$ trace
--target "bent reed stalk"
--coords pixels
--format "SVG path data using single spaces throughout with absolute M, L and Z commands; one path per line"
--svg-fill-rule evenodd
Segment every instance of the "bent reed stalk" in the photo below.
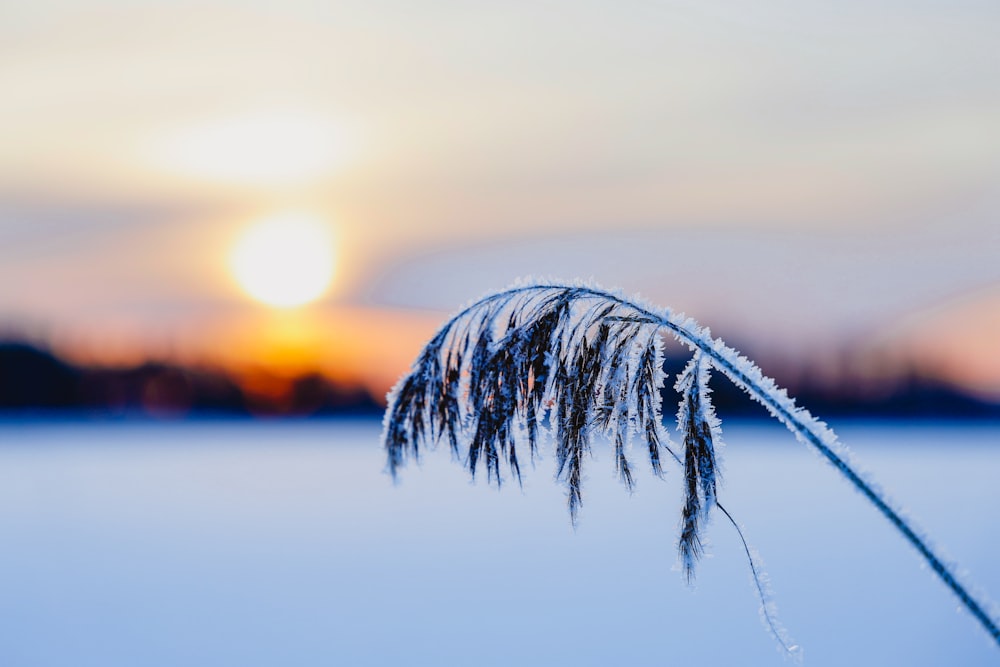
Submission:
M 795 402 L 748 359 L 690 319 L 588 284 L 523 283 L 477 300 L 446 322 L 421 352 L 412 369 L 389 394 L 383 434 L 388 469 L 394 480 L 407 458 L 419 459 L 421 443 L 432 444 L 446 435 L 453 455 L 460 459 L 460 440 L 467 443 L 464 461 L 473 478 L 483 460 L 489 482 L 501 485 L 501 464 L 520 482 L 521 474 L 516 444 L 526 435 L 532 460 L 536 454 L 540 429 L 551 433 L 556 445 L 557 479 L 566 485 L 570 518 L 575 525 L 582 499 L 582 465 L 593 435 L 604 434 L 614 443 L 616 475 L 630 491 L 633 486 L 633 470 L 626 451 L 633 439 L 644 439 L 653 474 L 661 476 L 660 450 L 664 449 L 684 469 L 685 495 L 678 552 L 689 583 L 702 550 L 700 533 L 712 507 L 717 507 L 740 533 L 761 600 L 763 621 L 787 653 L 798 651 L 776 621 L 759 566 L 736 521 L 718 501 L 716 449 L 722 435 L 711 402 L 707 379 L 712 368 L 722 373 L 764 407 L 801 441 L 825 457 L 905 538 L 999 646 L 998 622 L 952 567 L 936 554 L 929 542 L 875 484 L 864 476 L 832 431 Z M 692 350 L 693 357 L 674 385 L 681 396 L 677 417 L 685 452 L 677 454 L 662 423 L 660 395 L 664 382 L 661 336 L 663 329 Z

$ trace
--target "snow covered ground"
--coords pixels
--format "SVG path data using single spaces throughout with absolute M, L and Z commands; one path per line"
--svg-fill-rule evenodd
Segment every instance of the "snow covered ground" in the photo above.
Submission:
M 717 517 L 709 529 L 711 556 L 700 563 L 695 589 L 687 588 L 677 567 L 676 543 L 681 497 L 676 469 L 662 482 L 651 477 L 637 455 L 638 489 L 631 498 L 613 479 L 610 450 L 599 446 L 590 462 L 579 529 L 571 531 L 562 489 L 552 483 L 552 455 L 527 470 L 524 490 L 510 483 L 501 492 L 470 480 L 443 449 L 427 456 L 422 466 L 405 470 L 398 488 L 384 474 L 376 421 L 109 423 L 0 422 L 0 663 L 6 666 L 313 665 L 787 665 L 758 619 L 758 603 L 736 533 Z M 783 623 L 804 649 L 805 665 L 990 665 L 1000 663 L 1000 652 L 883 518 L 826 465 L 779 426 L 724 424 L 722 501 L 739 520 L 766 563 Z M 1000 601 L 1000 425 L 834 423 L 841 440 L 989 597 Z

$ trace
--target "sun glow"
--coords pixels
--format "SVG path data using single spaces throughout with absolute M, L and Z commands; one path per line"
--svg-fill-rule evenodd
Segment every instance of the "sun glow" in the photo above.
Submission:
M 334 271 L 334 240 L 329 225 L 318 218 L 306 215 L 288 214 L 260 221 L 247 230 L 238 240 L 231 253 L 230 262 L 232 273 L 243 290 L 256 300 L 275 307 L 288 308 L 302 305 L 318 299 L 329 287 Z
M 261 111 L 198 124 L 169 133 L 151 149 L 155 163 L 172 171 L 210 181 L 261 186 L 279 186 L 305 183 L 329 173 L 351 158 L 353 144 L 350 133 L 324 116 L 296 111 Z

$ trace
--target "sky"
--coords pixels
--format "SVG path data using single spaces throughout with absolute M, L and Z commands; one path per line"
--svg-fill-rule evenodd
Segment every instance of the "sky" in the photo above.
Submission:
M 454 1 L 108 2 L 41 0 L 0 6 L 0 332 L 37 337 L 76 358 L 111 363 L 157 356 L 231 364 L 313 367 L 383 387 L 399 374 L 446 314 L 475 297 L 527 275 L 596 281 L 686 312 L 732 340 L 799 358 L 848 345 L 918 360 L 925 369 L 988 396 L 1000 397 L 1000 143 L 1000 7 L 994 2 L 600 2 L 466 3 Z M 304 219 L 323 231 L 333 259 L 318 299 L 295 307 L 268 305 L 233 268 L 235 251 L 255 228 Z

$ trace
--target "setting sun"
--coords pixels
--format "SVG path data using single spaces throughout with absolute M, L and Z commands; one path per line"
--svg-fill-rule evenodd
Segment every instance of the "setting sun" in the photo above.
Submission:
M 332 279 L 334 270 L 334 241 L 329 225 L 313 216 L 289 214 L 260 221 L 244 232 L 233 248 L 230 259 L 230 265 L 234 276 L 244 291 L 257 301 L 273 306 L 285 308 L 299 306 L 317 299 L 326 291 Z

